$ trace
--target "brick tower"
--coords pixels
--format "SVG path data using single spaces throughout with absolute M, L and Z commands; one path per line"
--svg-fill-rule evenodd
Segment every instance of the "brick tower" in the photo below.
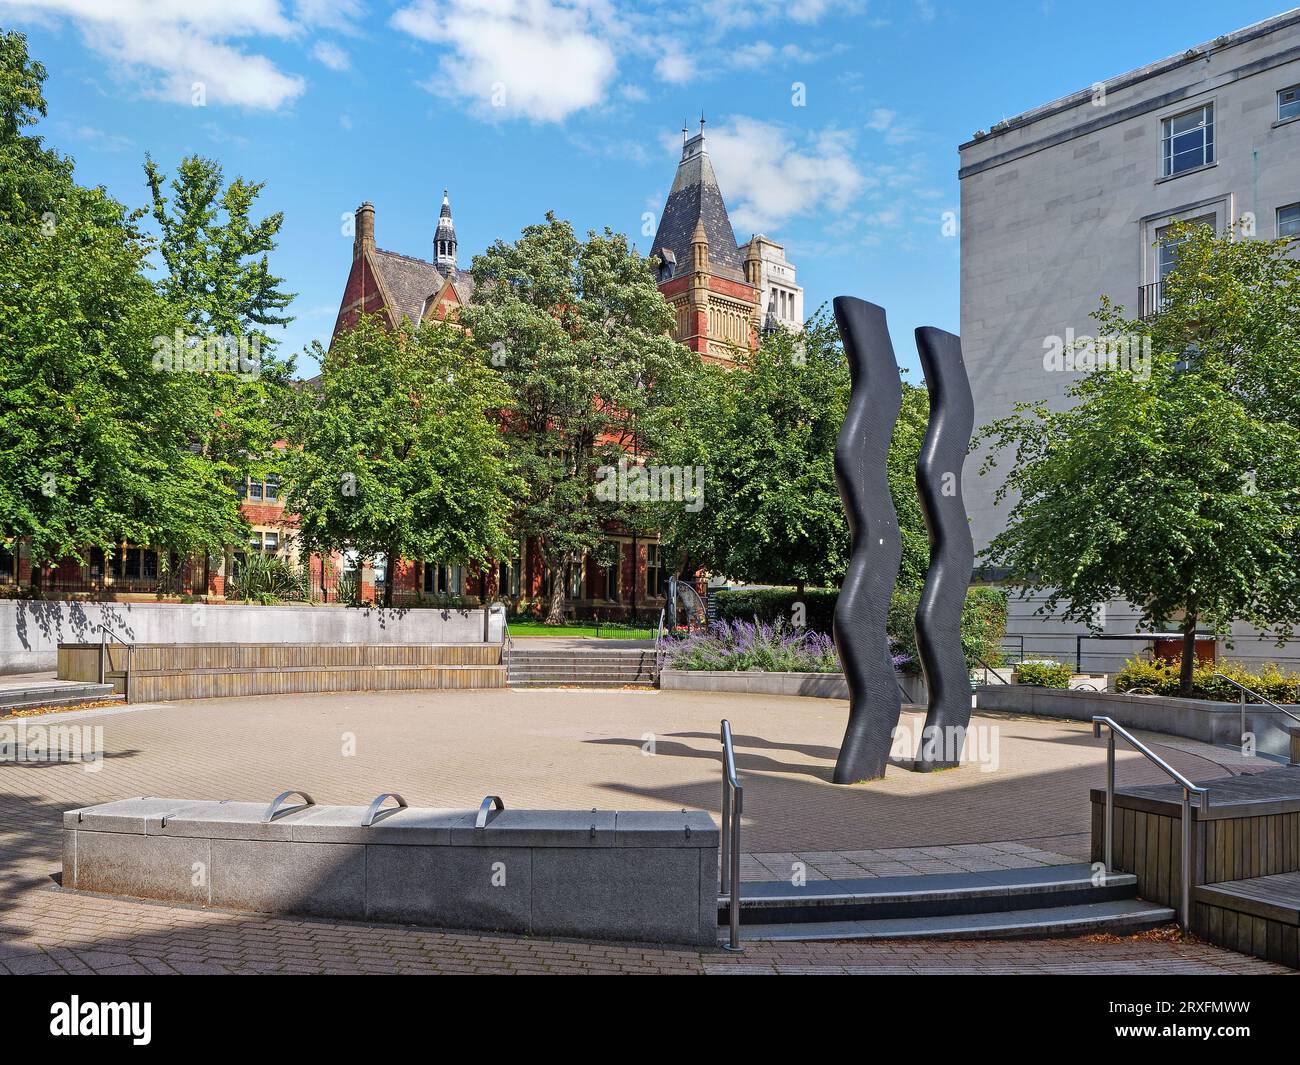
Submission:
M 684 127 L 682 157 L 652 245 L 652 254 L 659 259 L 658 277 L 660 290 L 677 313 L 675 338 L 708 359 L 731 360 L 737 348 L 754 346 L 760 321 L 762 266 L 757 250 L 748 246 L 744 255 L 738 245 L 705 143 L 703 117 L 698 135 L 688 136 Z

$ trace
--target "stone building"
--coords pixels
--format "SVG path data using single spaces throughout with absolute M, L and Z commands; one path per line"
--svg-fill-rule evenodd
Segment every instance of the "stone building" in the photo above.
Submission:
M 1010 414 L 1016 403 L 1043 400 L 1060 410 L 1075 374 L 1059 369 L 1045 355 L 1063 338 L 1095 335 L 1093 312 L 1103 294 L 1139 315 L 1159 313 L 1161 282 L 1176 261 L 1177 245 L 1163 237 L 1174 220 L 1202 221 L 1222 233 L 1240 221 L 1261 238 L 1300 233 L 1300 11 L 1291 11 L 1091 86 L 980 131 L 960 149 L 961 253 L 961 336 L 976 402 L 977 426 Z M 1038 601 L 1013 601 L 1008 631 L 1032 634 L 1024 650 L 1073 660 L 1078 624 L 1033 617 Z M 980 477 L 978 456 L 967 461 L 964 488 L 978 550 L 984 548 L 1004 524 L 1008 506 L 994 507 L 995 475 Z M 1243 626 L 1233 659 L 1296 659 L 1296 646 L 1281 652 Z M 1085 644 L 1084 666 L 1112 668 L 1141 643 Z M 1098 604 L 1110 633 L 1133 632 L 1138 614 L 1126 603 Z

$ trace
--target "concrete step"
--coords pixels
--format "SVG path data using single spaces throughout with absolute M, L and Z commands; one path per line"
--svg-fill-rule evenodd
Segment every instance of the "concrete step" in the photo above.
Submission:
M 654 684 L 652 679 L 634 680 L 592 680 L 588 679 L 578 680 L 555 679 L 537 680 L 520 680 L 510 679 L 507 687 L 516 688 L 539 688 L 572 687 L 600 689 L 613 689 L 635 687 L 653 690 Z
M 1133 899 L 1064 906 L 1052 906 L 1010 911 L 936 916 L 754 925 L 743 928 L 742 940 L 776 941 L 1029 938 L 1091 934 L 1103 932 L 1117 934 L 1128 933 L 1172 922 L 1176 916 L 1173 909 Z M 720 943 L 726 934 L 720 931 Z
M 1097 880 L 1089 863 L 981 872 L 810 881 L 800 888 L 785 882 L 743 882 L 741 888 L 741 924 L 766 925 L 934 917 L 1031 909 L 1046 906 L 1065 906 L 1132 899 L 1136 893 L 1136 876 L 1118 872 Z M 719 899 L 719 925 L 727 924 L 726 900 Z
M 93 702 L 122 702 L 122 697 L 114 693 L 114 686 L 110 683 L 101 684 L 95 683 L 52 683 L 45 685 L 38 685 L 0 690 L 0 714 L 13 710 L 43 706 L 68 707 Z

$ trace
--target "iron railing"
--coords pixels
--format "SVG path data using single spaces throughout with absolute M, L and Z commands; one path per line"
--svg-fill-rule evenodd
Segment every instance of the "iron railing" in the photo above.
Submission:
M 721 844 L 720 894 L 727 898 L 729 918 L 729 940 L 725 949 L 737 952 L 744 950 L 740 944 L 740 861 L 741 819 L 743 808 L 743 787 L 738 780 L 730 723 L 724 719 L 721 723 L 722 767 Z
M 1138 319 L 1143 320 L 1149 320 L 1157 316 L 1163 309 L 1166 303 L 1164 292 L 1164 281 L 1158 281 L 1152 283 L 1139 286 L 1138 295 Z
M 1181 832 L 1182 830 L 1179 921 L 1184 930 L 1189 930 L 1191 925 L 1191 901 L 1193 885 L 1191 795 L 1198 795 L 1200 810 L 1204 815 L 1209 809 L 1208 789 L 1196 785 L 1172 767 L 1111 718 L 1106 716 L 1094 716 L 1092 720 L 1094 728 L 1094 737 L 1100 737 L 1103 724 L 1109 729 L 1108 738 L 1104 834 L 1104 854 L 1105 870 L 1108 875 L 1115 870 L 1113 856 L 1115 774 L 1115 738 L 1118 733 L 1136 750 L 1169 776 L 1182 787 Z

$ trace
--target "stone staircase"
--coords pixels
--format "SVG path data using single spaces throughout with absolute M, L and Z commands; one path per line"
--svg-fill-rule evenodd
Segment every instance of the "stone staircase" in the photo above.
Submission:
M 112 683 L 70 683 L 52 681 L 43 683 L 35 682 L 27 685 L 0 687 L 0 717 L 14 711 L 29 710 L 40 707 L 67 709 L 89 704 L 116 703 L 124 702 L 123 696 L 115 692 Z
M 795 941 L 944 938 L 949 939 L 1017 938 L 1132 932 L 1174 921 L 1173 909 L 1136 898 L 1136 876 L 1118 872 L 1097 880 L 1091 865 L 1081 864 L 972 873 L 933 874 L 855 879 L 815 880 L 797 888 L 786 882 L 743 882 L 741 890 L 741 940 Z M 718 916 L 720 941 L 726 938 L 729 912 L 720 898 Z
M 655 653 L 653 647 L 602 647 L 602 641 L 590 641 L 591 647 L 567 645 L 563 647 L 549 648 L 517 643 L 509 653 L 507 682 L 510 687 L 654 688 L 655 683 Z

